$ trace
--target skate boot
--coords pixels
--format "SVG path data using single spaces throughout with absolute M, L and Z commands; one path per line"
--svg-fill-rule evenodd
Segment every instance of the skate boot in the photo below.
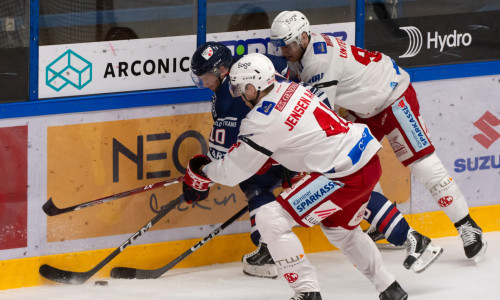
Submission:
M 382 300 L 404 300 L 408 299 L 408 295 L 401 287 L 398 283 L 397 281 L 394 281 L 388 288 L 381 293 L 380 292 L 379 299 Z
M 385 237 L 376 227 L 372 226 L 370 226 L 368 230 L 365 231 L 366 234 L 375 242 L 379 241 L 383 239 L 385 239 Z
M 378 249 L 395 249 L 393 250 L 399 249 L 403 249 L 404 247 L 403 245 L 399 246 L 392 244 L 389 242 L 377 242 L 386 239 L 382 232 L 381 232 L 375 227 L 371 226 L 364 232 L 374 241 Z
M 295 295 L 294 297 L 290 298 L 290 300 L 322 300 L 322 298 L 319 292 L 303 292 Z
M 468 259 L 473 259 L 475 263 L 479 263 L 482 259 L 487 248 L 487 241 L 483 238 L 481 229 L 468 214 L 466 217 L 455 224 L 455 228 L 456 227 L 462 239 L 464 247 L 465 254 Z
M 410 228 L 405 244 L 407 252 L 407 256 L 403 264 L 405 268 L 409 269 L 411 268 L 414 272 L 419 273 L 426 269 L 442 254 L 443 250 L 440 246 L 434 245 L 428 237 L 422 235 L 416 231 Z
M 273 260 L 265 243 L 260 243 L 257 249 L 253 252 L 249 254 L 244 255 L 242 259 L 243 265 L 243 273 L 247 275 L 252 276 L 266 278 L 270 278 L 274 279 L 277 278 L 278 274 L 277 268 Z

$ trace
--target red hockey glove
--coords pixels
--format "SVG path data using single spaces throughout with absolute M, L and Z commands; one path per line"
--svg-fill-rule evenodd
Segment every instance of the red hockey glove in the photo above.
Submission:
M 208 197 L 210 185 L 212 182 L 211 180 L 202 174 L 201 170 L 203 166 L 211 162 L 211 160 L 207 156 L 199 154 L 195 156 L 189 161 L 183 183 L 183 190 L 185 201 L 190 204 L 196 202 L 206 199 Z

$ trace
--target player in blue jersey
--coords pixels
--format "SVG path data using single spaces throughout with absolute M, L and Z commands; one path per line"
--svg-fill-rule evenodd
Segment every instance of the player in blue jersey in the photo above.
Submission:
M 230 50 L 224 45 L 214 42 L 207 42 L 199 47 L 193 55 L 191 62 L 192 76 L 193 80 L 198 87 L 211 89 L 214 93 L 212 97 L 212 114 L 214 123 L 209 140 L 209 151 L 208 156 L 213 160 L 222 159 L 233 144 L 237 142 L 241 120 L 245 117 L 250 110 L 241 98 L 232 98 L 229 91 L 229 70 L 234 60 Z M 422 235 L 411 228 L 398 210 L 386 197 L 379 193 L 373 191 L 365 215 L 365 219 L 380 231 L 384 233 L 390 243 L 397 245 L 409 244 L 408 253 L 403 266 L 416 272 L 424 271 L 442 252 L 441 248 L 432 244 L 429 238 Z M 243 257 L 243 272 L 248 275 L 261 277 L 276 278 L 278 274 L 276 267 L 265 245 L 260 242 L 260 235 L 255 226 L 255 215 L 258 208 L 276 199 L 272 191 L 286 180 L 285 175 L 287 171 L 282 166 L 274 165 L 269 170 L 255 175 L 240 184 L 240 188 L 244 192 L 249 204 L 252 242 L 257 246 L 257 250 Z M 270 55 L 276 70 L 286 77 L 288 70 L 285 58 Z M 326 94 L 312 87 L 312 92 L 331 108 Z M 197 192 L 187 189 L 188 193 Z M 207 194 L 198 196 L 206 198 Z

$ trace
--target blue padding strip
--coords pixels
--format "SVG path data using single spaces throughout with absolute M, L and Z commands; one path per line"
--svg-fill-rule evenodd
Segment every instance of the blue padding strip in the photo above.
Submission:
M 47 115 L 81 112 L 141 107 L 160 105 L 187 103 L 205 101 L 210 101 L 213 93 L 210 89 L 187 88 L 174 89 L 112 94 L 82 97 L 65 98 L 48 100 L 42 100 L 34 102 L 23 102 L 0 104 L 0 119 Z
M 500 60 L 496 61 L 469 63 L 441 66 L 412 68 L 404 69 L 409 73 L 412 82 L 416 82 L 436 80 L 457 78 L 481 76 L 494 75 L 500 74 Z
M 38 100 L 38 76 L 39 54 L 39 29 L 38 25 L 39 21 L 39 0 L 30 0 L 30 49 L 29 54 L 30 58 L 29 63 L 29 100 L 31 101 Z
M 359 47 L 360 48 L 364 48 L 364 42 L 365 20 L 365 0 L 356 0 L 356 6 L 355 10 L 356 14 L 355 21 L 355 46 Z

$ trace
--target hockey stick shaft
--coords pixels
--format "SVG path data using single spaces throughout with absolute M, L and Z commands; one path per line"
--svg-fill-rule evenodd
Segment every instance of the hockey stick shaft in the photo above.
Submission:
M 110 275 L 114 278 L 125 279 L 154 279 L 159 277 L 165 273 L 187 257 L 193 253 L 206 243 L 218 235 L 227 227 L 242 216 L 248 210 L 248 206 L 247 205 L 220 226 L 192 247 L 170 262 L 164 266 L 157 269 L 150 270 L 130 268 L 124 267 L 117 267 L 113 268 Z
M 183 176 L 171 179 L 148 185 L 138 188 L 108 196 L 76 205 L 64 208 L 58 208 L 53 202 L 51 197 L 42 207 L 43 211 L 49 216 L 53 216 L 65 213 L 70 212 L 89 207 L 119 199 L 136 194 L 158 188 L 163 187 L 177 183 L 183 181 L 184 177 Z
M 178 205 L 184 201 L 184 195 L 182 195 L 177 198 L 166 205 L 157 213 L 155 217 L 148 222 L 105 258 L 89 271 L 83 272 L 75 272 L 58 269 L 49 265 L 45 264 L 40 267 L 39 272 L 42 276 L 50 280 L 57 282 L 69 284 L 82 284 L 90 278 L 112 260 L 126 248 L 142 235 Z

